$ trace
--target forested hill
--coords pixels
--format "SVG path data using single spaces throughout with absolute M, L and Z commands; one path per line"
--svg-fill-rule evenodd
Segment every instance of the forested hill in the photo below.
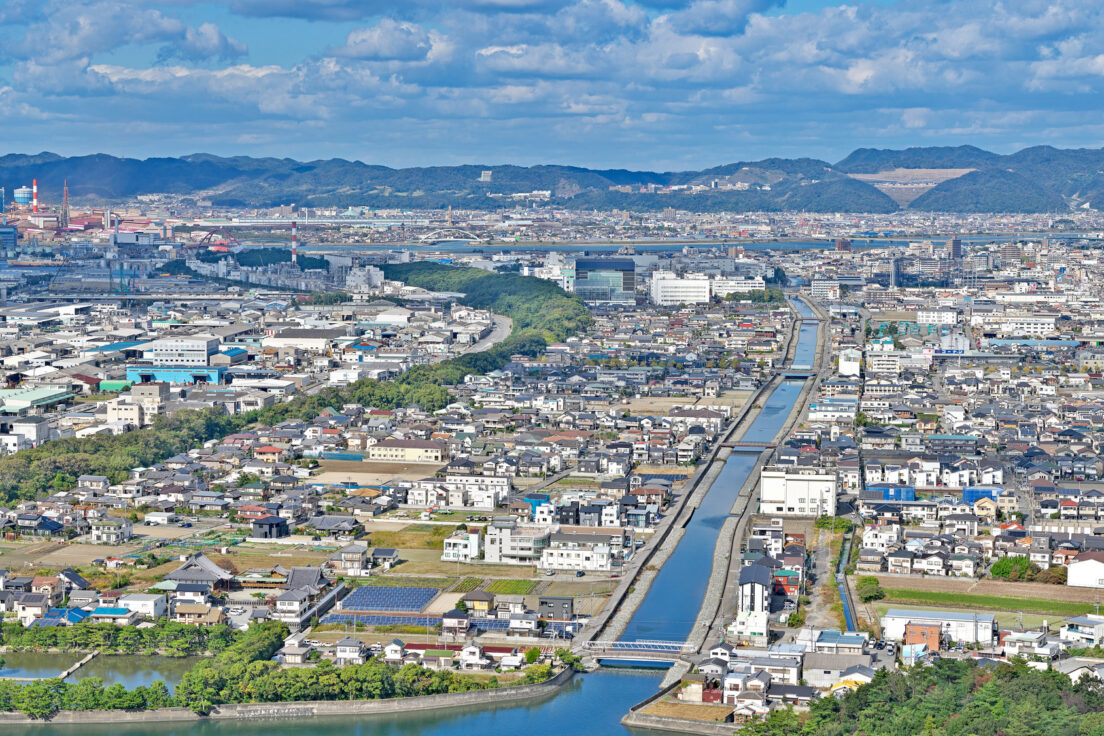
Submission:
M 52 153 L 0 155 L 0 182 L 10 201 L 14 189 L 38 179 L 41 201 L 57 202 L 67 179 L 73 201 L 119 201 L 143 194 L 173 193 L 227 207 L 296 204 L 303 206 L 501 209 L 515 206 L 514 194 L 549 192 L 554 206 L 575 209 L 630 208 L 640 210 L 740 211 L 891 212 L 906 206 L 913 210 L 1053 212 L 1104 202 L 1104 149 L 1057 149 L 1041 145 L 1004 156 L 971 146 L 912 148 L 901 150 L 859 149 L 836 164 L 809 158 L 738 161 L 701 170 L 669 172 L 598 169 L 556 165 L 522 166 L 485 164 L 397 169 L 337 158 L 304 162 L 283 158 L 220 157 L 201 153 L 177 158 L 128 159 L 101 154 L 66 158 Z M 884 172 L 933 172 L 934 185 L 911 202 L 896 196 L 879 178 Z M 657 194 L 655 188 L 677 187 Z

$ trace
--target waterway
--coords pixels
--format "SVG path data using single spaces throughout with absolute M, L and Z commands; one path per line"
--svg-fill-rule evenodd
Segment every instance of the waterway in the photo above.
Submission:
M 799 338 L 792 366 L 795 370 L 811 370 L 816 357 L 817 345 L 817 335 L 819 322 L 815 321 L 816 315 L 804 301 L 797 299 L 791 300 L 802 321 L 799 328 Z
M 733 452 L 688 524 L 684 535 L 674 552 L 658 573 L 647 595 L 626 628 L 621 640 L 649 640 L 681 641 L 687 638 L 695 620 L 708 583 L 717 536 L 734 503 L 741 488 L 755 467 L 759 451 L 749 452 Z M 740 439 L 745 442 L 769 443 L 783 426 L 803 386 L 805 381 L 783 381 L 767 398 L 758 416 Z
M 312 736 L 470 736 L 474 734 L 517 734 L 527 736 L 604 736 L 630 733 L 618 723 L 630 706 L 654 693 L 661 679 L 661 672 L 654 670 L 607 671 L 575 678 L 554 697 L 520 706 L 457 708 L 453 710 L 365 717 L 328 717 L 309 720 L 273 720 L 250 722 L 230 721 L 140 724 L 136 725 L 59 725 L 20 726 L 18 732 L 46 736 L 201 736 L 298 736 L 307 732 Z M 0 727 L 0 733 L 11 730 Z
M 56 677 L 81 659 L 84 654 L 76 654 L 53 652 L 42 653 L 32 652 L 8 652 L 3 654 L 4 664 L 0 671 L 0 677 L 12 679 L 35 679 Z
M 100 655 L 81 667 L 76 674 L 67 680 L 72 681 L 88 677 L 99 677 L 106 685 L 121 683 L 129 689 L 150 684 L 157 680 L 164 681 L 171 693 L 180 681 L 185 673 L 192 669 L 202 658 L 198 657 L 168 657 L 159 655 L 149 656 L 123 655 Z
M 487 708 L 459 708 L 445 712 L 417 713 L 366 718 L 342 717 L 312 719 L 308 725 L 300 720 L 255 722 L 205 722 L 127 726 L 57 726 L 49 724 L 20 729 L 23 733 L 94 736 L 293 736 L 308 730 L 314 736 L 468 736 L 473 733 L 520 734 L 527 736 L 588 736 L 630 733 L 619 721 L 632 705 L 655 693 L 662 676 L 654 670 L 628 671 L 604 670 L 576 678 L 555 696 L 537 703 Z M 754 469 L 757 453 L 733 452 L 692 518 L 678 547 L 657 576 L 622 638 L 637 639 L 684 640 L 691 630 L 706 589 L 719 530 L 746 479 Z M 773 391 L 742 438 L 746 442 L 769 443 L 781 429 L 800 394 L 804 381 L 784 381 Z M 800 332 L 797 353 L 815 350 L 816 333 Z
M 511 242 L 484 243 L 464 241 L 446 241 L 432 244 L 406 243 L 300 244 L 299 252 L 322 251 L 329 252 L 352 251 L 371 252 L 402 249 L 414 251 L 469 253 L 523 252 L 528 251 L 540 252 L 589 253 L 611 255 L 628 245 L 638 254 L 672 253 L 684 250 L 721 249 L 738 246 L 747 251 L 775 250 L 780 251 L 823 250 L 835 248 L 835 240 L 774 240 L 751 242 L 731 240 L 704 239 L 700 241 L 684 241 L 633 243 Z M 916 236 L 911 238 L 878 239 L 870 238 L 851 238 L 852 249 L 896 247 L 907 247 L 910 242 L 930 240 L 937 245 L 948 242 L 947 236 L 933 237 Z M 967 236 L 959 239 L 968 244 L 997 243 L 1025 239 L 1019 236 L 995 235 L 991 236 Z M 1083 237 L 1078 233 L 1056 233 L 1049 236 L 1055 239 Z M 275 245 L 287 245 L 285 240 Z

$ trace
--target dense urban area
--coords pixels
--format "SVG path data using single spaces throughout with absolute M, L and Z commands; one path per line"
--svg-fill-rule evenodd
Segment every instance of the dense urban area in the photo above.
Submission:
M 1104 734 L 1104 312 L 1104 217 L 1093 211 L 934 214 L 907 207 L 857 213 L 557 207 L 550 193 L 504 191 L 494 209 L 220 205 L 201 195 L 145 194 L 104 204 L 51 179 L 49 202 L 36 178 L 7 190 L 0 234 L 0 612 L 0 724 L 107 714 L 169 719 L 279 717 L 275 704 L 400 700 L 461 704 L 546 696 L 580 673 L 627 667 L 658 668 L 663 682 L 619 713 L 629 728 L 707 734 Z M 731 172 L 706 184 L 610 185 L 635 198 L 771 188 Z M 956 176 L 877 176 L 869 187 L 911 201 Z M 471 172 L 485 186 L 496 182 L 494 169 Z

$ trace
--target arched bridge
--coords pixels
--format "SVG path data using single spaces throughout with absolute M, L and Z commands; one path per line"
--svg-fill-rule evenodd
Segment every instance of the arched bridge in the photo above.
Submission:
M 455 240 L 479 241 L 483 239 L 469 231 L 457 228 L 445 228 L 430 232 L 419 237 L 419 241 L 426 243 Z

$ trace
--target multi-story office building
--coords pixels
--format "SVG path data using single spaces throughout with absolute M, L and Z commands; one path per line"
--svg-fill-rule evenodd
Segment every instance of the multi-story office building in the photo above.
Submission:
M 635 262 L 628 258 L 580 258 L 575 261 L 573 272 L 574 291 L 586 302 L 597 304 L 635 304 L 636 272 Z

